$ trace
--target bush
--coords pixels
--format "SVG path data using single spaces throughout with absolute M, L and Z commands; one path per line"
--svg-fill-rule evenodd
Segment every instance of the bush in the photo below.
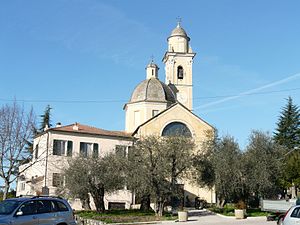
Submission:
M 238 209 L 246 209 L 247 207 L 247 206 L 243 200 L 239 200 L 237 204 L 236 202 L 235 208 Z

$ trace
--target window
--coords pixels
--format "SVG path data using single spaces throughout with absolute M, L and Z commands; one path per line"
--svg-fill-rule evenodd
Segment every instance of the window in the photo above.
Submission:
M 58 211 L 68 211 L 68 207 L 63 203 L 59 201 L 56 201 L 58 209 Z
M 93 156 L 94 158 L 98 158 L 99 154 L 99 149 L 98 151 L 99 145 L 96 143 L 94 143 L 93 148 Z
M 21 182 L 20 185 L 20 191 L 26 190 L 25 189 L 25 182 Z
M 36 214 L 37 209 L 36 205 L 36 201 L 30 201 L 26 202 L 20 206 L 20 209 L 19 207 L 18 212 L 22 212 L 23 214 L 21 215 L 29 215 Z
M 134 126 L 136 126 L 140 125 L 140 112 L 138 111 L 134 111 Z
M 35 147 L 35 159 L 39 158 L 38 157 L 38 155 L 39 151 L 38 153 L 39 147 L 38 143 Z
M 62 174 L 58 173 L 53 173 L 52 176 L 52 186 L 55 187 L 59 187 L 64 186 L 64 178 Z
M 163 129 L 162 136 L 179 136 L 192 137 L 192 135 L 190 131 L 186 125 L 180 122 L 173 122 L 169 124 Z
M 184 75 L 183 67 L 182 66 L 178 66 L 177 69 L 177 78 L 179 79 L 183 79 Z
M 300 207 L 296 207 L 298 208 L 295 208 L 293 212 L 291 213 L 291 217 L 298 218 L 300 218 Z
M 58 155 L 60 156 L 65 154 L 65 147 L 66 141 L 60 140 L 54 140 L 53 143 L 53 155 Z
M 68 141 L 67 144 L 67 156 L 72 156 L 73 142 L 72 141 Z
M 122 145 L 116 145 L 115 149 L 115 153 L 120 156 L 125 157 L 126 157 L 126 146 Z
M 157 115 L 159 112 L 159 110 L 152 110 L 152 117 Z
M 133 146 L 128 146 L 128 159 L 133 159 L 134 155 L 134 151 L 132 147 Z
M 53 155 L 66 156 L 72 156 L 73 143 L 72 141 L 60 140 L 54 140 L 53 143 Z
M 40 213 L 48 213 L 53 211 L 52 208 L 52 206 L 51 201 L 47 200 L 38 200 L 37 203 L 37 212 Z
M 98 157 L 99 155 L 99 145 L 96 143 L 92 143 L 80 142 L 80 155 L 84 157 Z

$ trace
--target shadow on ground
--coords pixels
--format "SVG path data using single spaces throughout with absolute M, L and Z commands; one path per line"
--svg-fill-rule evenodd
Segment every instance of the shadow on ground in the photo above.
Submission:
M 216 215 L 215 213 L 207 210 L 190 210 L 192 211 L 188 211 L 188 216 L 190 217 L 197 216 L 201 217 L 202 216 L 207 216 Z

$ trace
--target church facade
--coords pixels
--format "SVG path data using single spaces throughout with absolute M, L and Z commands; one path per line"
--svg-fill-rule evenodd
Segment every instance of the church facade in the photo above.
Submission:
M 163 136 L 172 134 L 176 130 L 180 129 L 185 131 L 189 136 L 193 138 L 198 148 L 208 138 L 208 134 L 212 135 L 214 131 L 213 127 L 192 112 L 193 102 L 193 73 L 192 68 L 195 55 L 190 46 L 190 38 L 178 22 L 177 27 L 173 30 L 167 40 L 168 44 L 167 50 L 163 57 L 163 62 L 165 65 L 165 82 L 160 81 L 158 77 L 159 67 L 152 61 L 146 66 L 146 79 L 136 86 L 128 102 L 124 105 L 125 117 L 125 131 L 108 131 L 77 123 L 66 126 L 59 125 L 54 128 L 45 129 L 45 131 L 34 139 L 34 156 L 31 162 L 20 169 L 21 170 L 31 165 L 20 177 L 17 184 L 17 195 L 32 195 L 48 191 L 49 194 L 55 194 L 55 190 L 61 181 L 60 176 L 61 172 L 66 164 L 68 157 L 75 157 L 79 154 L 89 156 L 95 154 L 100 157 L 108 152 L 115 151 L 128 151 L 128 146 L 132 145 L 133 138 L 140 138 L 144 136 L 155 135 Z M 208 202 L 215 202 L 215 194 L 213 190 L 204 189 L 191 184 L 187 181 L 182 181 L 184 185 L 185 195 L 192 201 L 197 197 L 204 199 Z M 125 208 L 130 208 L 135 203 L 134 196 L 130 191 L 124 190 L 118 192 L 106 197 L 105 203 L 107 208 L 111 204 L 124 204 Z M 80 209 L 80 204 L 74 200 L 73 204 L 75 208 Z

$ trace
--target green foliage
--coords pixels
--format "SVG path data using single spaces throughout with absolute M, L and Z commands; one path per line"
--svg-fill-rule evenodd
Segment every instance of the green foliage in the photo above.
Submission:
M 281 174 L 282 163 L 281 159 L 284 150 L 281 146 L 277 145 L 269 134 L 258 131 L 253 131 L 249 139 L 249 143 L 243 153 L 233 137 L 227 136 L 211 140 L 203 145 L 204 152 L 201 156 L 199 153 L 194 164 L 198 173 L 209 174 L 204 176 L 197 175 L 199 185 L 215 186 L 218 202 L 221 207 L 227 202 L 237 202 L 240 200 L 253 203 L 260 197 L 267 197 L 272 196 L 278 193 L 280 187 L 278 175 Z
M 291 97 L 288 97 L 286 106 L 283 109 L 279 118 L 277 125 L 276 132 L 274 132 L 274 138 L 277 143 L 286 148 L 285 153 L 282 158 L 283 163 L 284 161 L 283 170 L 283 174 L 281 178 L 281 184 L 283 187 L 300 186 L 300 171 L 299 167 L 300 149 L 299 151 L 300 145 L 300 111 L 298 106 L 294 105 Z
M 211 211 L 216 213 L 221 214 L 225 216 L 234 216 L 234 209 L 235 209 L 234 205 L 230 204 L 226 204 L 223 208 L 214 207 L 209 209 Z M 248 208 L 246 212 L 247 217 L 253 217 L 266 216 L 270 215 L 270 213 L 261 211 L 261 209 L 259 208 Z
M 243 165 L 245 180 L 247 184 L 247 192 L 254 194 L 257 198 L 261 197 L 268 198 L 275 196 L 280 192 L 279 178 L 280 178 L 282 171 L 282 161 L 279 159 L 283 156 L 284 149 L 273 141 L 272 137 L 269 134 L 258 131 L 253 131 L 250 136 L 248 145 L 243 155 Z
M 90 219 L 99 220 L 103 221 L 107 223 L 125 223 L 140 222 L 144 222 L 162 220 L 174 220 L 178 218 L 174 216 L 170 213 L 165 213 L 164 212 L 163 217 L 156 217 L 154 212 L 152 211 L 143 212 L 138 210 L 112 210 L 108 211 L 103 212 L 105 213 L 100 213 L 93 211 L 84 211 L 76 212 L 76 215 L 81 216 L 79 217 Z
M 285 178 L 287 186 L 291 186 L 294 185 L 299 187 L 300 185 L 300 149 L 297 149 L 288 156 L 285 162 L 284 178 Z
M 47 127 L 49 128 L 52 127 L 51 120 L 51 111 L 52 107 L 51 109 L 50 105 L 46 105 L 48 106 L 46 107 L 43 115 L 41 115 L 39 116 L 43 119 L 42 120 L 40 124 L 40 129 L 39 127 L 40 132 L 42 132 L 46 126 Z
M 209 142 L 204 144 L 203 147 L 204 154 L 198 154 L 197 160 L 195 164 L 198 173 L 200 173 L 198 176 L 198 183 L 201 185 L 205 184 L 210 187 L 214 185 L 216 192 L 217 196 L 220 201 L 220 205 L 222 206 L 228 201 L 234 201 L 242 196 L 243 184 L 241 177 L 240 163 L 241 161 L 242 153 L 237 143 L 234 138 L 229 136 L 226 136 L 220 139 L 216 138 L 213 140 L 209 140 Z M 207 173 L 204 176 L 200 174 L 203 170 Z
M 125 163 L 124 158 L 112 153 L 108 154 L 101 158 L 96 158 L 92 157 L 90 158 L 78 157 L 70 159 L 68 168 L 66 169 L 64 173 L 66 180 L 65 188 L 61 189 L 63 190 L 67 187 L 67 192 L 70 196 L 79 198 L 83 201 L 86 200 L 89 192 L 92 195 L 97 211 L 104 211 L 104 193 L 110 193 L 117 190 L 123 189 L 125 182 L 125 176 L 124 172 L 125 168 Z
M 276 132 L 274 132 L 274 138 L 277 143 L 285 147 L 289 150 L 291 150 L 295 148 L 296 147 L 300 147 L 300 112 L 298 106 L 294 105 L 291 97 L 290 96 L 287 100 L 287 105 L 283 108 L 277 124 Z
M 149 194 L 153 197 L 158 207 L 156 213 L 160 215 L 162 214 L 164 204 L 172 197 L 180 196 L 181 194 L 180 190 L 178 187 L 178 179 L 186 177 L 189 175 L 187 172 L 191 166 L 193 156 L 194 142 L 189 138 L 178 136 L 174 137 L 174 136 L 161 137 L 153 136 L 149 136 L 137 141 L 129 153 L 128 174 L 127 178 L 128 186 L 131 190 L 134 190 L 137 195 L 141 196 Z

